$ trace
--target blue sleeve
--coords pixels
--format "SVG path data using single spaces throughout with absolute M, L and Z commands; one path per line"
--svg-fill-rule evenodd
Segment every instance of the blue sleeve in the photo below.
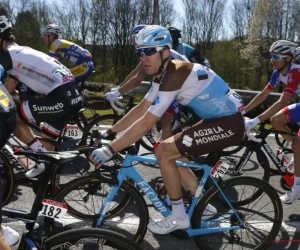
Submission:
M 271 77 L 269 84 L 274 88 L 280 83 L 280 74 L 278 70 L 274 70 Z

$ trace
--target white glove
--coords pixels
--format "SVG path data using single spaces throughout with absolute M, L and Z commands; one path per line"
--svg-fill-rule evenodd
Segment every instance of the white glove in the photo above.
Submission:
M 247 118 L 249 117 L 244 117 L 244 119 L 245 127 L 246 131 L 250 130 L 260 123 L 261 122 L 258 117 L 257 117 L 253 119 Z
M 99 149 L 97 149 L 92 152 L 92 154 L 91 154 L 95 161 L 96 161 L 101 164 L 105 163 L 106 162 L 113 157 L 114 153 L 110 151 L 112 150 L 108 149 L 110 148 L 105 146 L 106 147 L 102 147 Z
M 108 91 L 105 95 L 106 99 L 111 102 L 116 100 L 120 95 L 119 89 L 118 88 L 113 91 L 109 92 Z

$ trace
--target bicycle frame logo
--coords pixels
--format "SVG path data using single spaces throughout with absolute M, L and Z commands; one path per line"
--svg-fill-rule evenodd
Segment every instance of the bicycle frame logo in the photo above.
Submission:
M 149 184 L 143 181 L 138 183 L 137 183 L 140 188 L 141 189 L 143 193 L 145 193 L 147 197 L 151 200 L 154 206 L 162 213 L 162 212 L 166 212 L 167 210 L 163 202 L 159 199 L 157 195 L 149 185 Z
M 277 166 L 281 167 L 281 163 L 280 162 L 276 156 L 273 151 L 268 144 L 263 144 L 264 149 L 266 150 L 268 154 L 273 160 L 276 164 Z

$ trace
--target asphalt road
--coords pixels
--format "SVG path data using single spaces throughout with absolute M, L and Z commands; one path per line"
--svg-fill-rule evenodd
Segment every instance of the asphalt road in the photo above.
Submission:
M 283 224 L 277 238 L 278 242 L 271 245 L 271 249 L 288 249 L 293 250 L 300 249 L 299 245 L 300 237 L 300 219 L 299 208 L 300 200 L 291 205 L 283 205 L 284 213 Z M 141 245 L 145 250 L 160 249 L 172 250 L 177 249 L 187 250 L 198 249 L 193 239 L 180 239 L 170 235 L 163 236 L 157 235 L 147 232 L 145 237 Z M 14 197 L 8 207 L 29 211 L 34 197 L 34 194 L 30 187 L 18 186 Z M 147 167 L 139 164 L 137 167 L 143 176 L 150 184 L 155 185 L 156 182 L 160 175 L 159 169 L 155 167 Z M 89 227 L 90 223 L 82 223 L 75 219 L 69 216 L 60 224 L 67 228 L 75 228 L 79 226 Z M 23 222 L 14 221 L 4 218 L 4 225 L 8 225 L 21 233 L 24 229 L 24 225 Z M 280 176 L 272 176 L 270 182 L 270 183 L 277 191 L 280 196 L 286 192 L 284 191 L 280 185 Z M 152 205 L 150 205 L 149 200 L 147 200 L 150 218 L 154 219 L 158 219 L 159 215 Z M 36 225 L 36 231 L 37 235 L 43 235 L 43 217 L 39 217 L 38 223 Z M 261 174 L 260 169 L 258 169 L 255 162 L 253 162 L 253 170 L 250 174 L 259 177 Z M 274 150 L 277 148 L 273 139 L 271 137 L 268 141 Z M 11 249 L 17 249 L 17 246 L 16 246 Z

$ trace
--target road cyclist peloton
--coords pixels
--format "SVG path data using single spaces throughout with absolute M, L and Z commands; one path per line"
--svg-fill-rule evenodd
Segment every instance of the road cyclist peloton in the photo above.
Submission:
M 49 46 L 49 55 L 57 59 L 58 60 L 64 58 L 73 65 L 69 69 L 75 78 L 75 83 L 80 84 L 82 80 L 86 78 L 94 71 L 94 67 L 91 53 L 77 44 L 60 38 L 62 32 L 60 28 L 55 24 L 47 24 L 43 29 L 43 36 L 45 44 Z
M 1 150 L 6 143 L 16 126 L 16 110 L 14 102 L 4 86 L 0 80 L 0 94 L 1 98 L 0 103 L 0 148 Z M 2 221 L 3 187 L 2 179 L 1 178 L 2 174 L 0 174 L 0 250 L 10 250 L 10 246 L 17 244 L 20 238 L 19 234 L 14 230 L 10 227 L 1 225 Z M 4 74 L 4 69 L 0 64 L 0 79 Z M 4 34 L 5 37 L 5 32 L 0 32 L 0 40 Z M 0 30 L 4 26 L 0 24 Z M 4 18 L 0 15 L 0 20 Z
M 173 26 L 169 26 L 167 27 L 171 34 L 173 43 L 173 49 L 175 50 L 182 55 L 184 55 L 188 58 L 190 62 L 197 63 L 201 64 L 209 68 L 211 68 L 211 66 L 208 60 L 200 55 L 199 51 L 196 50 L 196 49 L 189 45 L 178 40 L 182 38 L 181 31 L 181 30 Z
M 148 228 L 151 232 L 159 234 L 166 234 L 179 229 L 187 229 L 190 225 L 190 219 L 186 213 L 181 192 L 181 178 L 175 160 L 188 155 L 198 156 L 233 145 L 237 145 L 242 140 L 245 129 L 242 115 L 238 111 L 237 100 L 226 83 L 213 71 L 202 65 L 176 60 L 170 60 L 170 51 L 172 44 L 170 33 L 167 28 L 155 25 L 146 27 L 139 32 L 136 38 L 136 52 L 140 59 L 141 63 L 147 74 L 153 76 L 152 86 L 147 94 L 137 107 L 121 119 L 117 124 L 112 127 L 110 132 L 118 132 L 126 130 L 123 134 L 108 145 L 93 151 L 90 157 L 91 161 L 99 168 L 101 164 L 107 161 L 117 152 L 125 148 L 140 139 L 145 133 L 151 129 L 168 108 L 174 99 L 194 110 L 196 114 L 205 119 L 192 127 L 161 142 L 155 150 L 155 154 L 160 168 L 163 180 L 172 204 L 172 214 L 160 221 L 148 223 Z M 196 176 L 191 175 L 189 181 L 193 195 L 198 185 Z M 217 212 L 215 207 L 209 204 L 206 208 L 211 215 Z M 209 131 L 207 136 L 203 131 Z
M 74 81 L 74 77 L 67 67 L 62 64 L 54 58 L 46 54 L 28 47 L 19 46 L 14 43 L 15 38 L 13 35 L 11 23 L 3 15 L 0 19 L 0 48 L 1 54 L 0 59 L 0 63 L 8 74 L 5 82 L 5 86 L 9 93 L 14 93 L 17 83 L 21 82 L 37 93 L 45 95 L 45 98 L 32 98 L 17 105 L 17 125 L 14 131 L 15 136 L 21 141 L 29 146 L 32 150 L 41 152 L 54 150 L 54 146 L 49 143 L 43 142 L 43 144 L 37 139 L 31 129 L 25 122 L 39 123 L 44 122 L 42 129 L 41 136 L 47 138 L 55 140 L 59 135 L 64 125 L 66 118 L 78 113 L 82 105 L 81 97 Z M 26 177 L 34 177 L 43 172 L 45 168 L 44 164 L 39 164 L 26 173 Z
M 278 40 L 272 44 L 269 51 L 271 54 L 271 60 L 274 70 L 270 80 L 266 87 L 245 107 L 245 111 L 248 112 L 263 102 L 277 85 L 281 82 L 286 85 L 278 101 L 276 102 L 264 112 L 258 116 L 252 119 L 246 119 L 245 122 L 246 129 L 249 130 L 253 128 L 261 122 L 270 119 L 272 126 L 277 130 L 285 132 L 291 132 L 286 125 L 288 122 L 300 122 L 300 105 L 299 103 L 287 105 L 298 96 L 300 95 L 300 65 L 294 64 L 297 44 L 286 40 Z M 294 165 L 294 169 L 288 170 L 294 172 L 295 176 L 293 187 L 287 193 L 280 197 L 281 201 L 288 204 L 293 202 L 295 200 L 300 198 L 300 130 L 297 135 L 293 137 L 289 135 L 282 134 L 282 137 L 286 140 L 292 143 L 292 148 L 294 156 L 290 163 L 291 169 Z

